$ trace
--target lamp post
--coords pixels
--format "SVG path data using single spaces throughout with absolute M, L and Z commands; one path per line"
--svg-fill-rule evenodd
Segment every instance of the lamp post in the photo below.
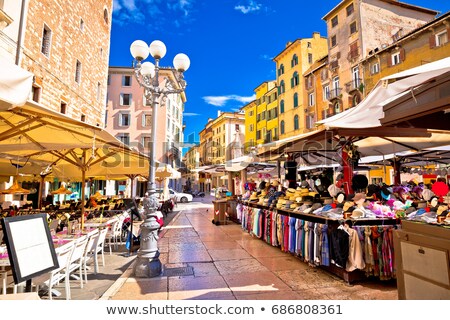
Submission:
M 160 276 L 162 269 L 157 242 L 158 238 L 158 230 L 160 226 L 156 220 L 159 200 L 156 195 L 155 173 L 157 121 L 157 113 L 158 105 L 164 107 L 168 94 L 181 94 L 185 89 L 186 83 L 183 77 L 183 72 L 189 68 L 190 62 L 188 56 L 182 53 L 176 55 L 173 61 L 174 68 L 163 68 L 159 66 L 160 59 L 164 57 L 166 53 L 166 47 L 164 43 L 158 40 L 153 41 L 149 46 L 143 41 L 137 40 L 131 44 L 130 51 L 135 60 L 135 76 L 138 82 L 144 89 L 144 95 L 147 102 L 149 102 L 152 108 L 152 122 L 151 145 L 149 149 L 149 156 L 150 160 L 148 186 L 146 194 L 143 200 L 143 210 L 145 215 L 145 219 L 141 226 L 141 243 L 133 270 L 135 277 L 142 278 Z M 160 70 L 166 70 L 173 73 L 175 80 L 167 78 L 160 82 Z M 154 59 L 155 63 L 149 62 L 143 62 L 150 54 Z

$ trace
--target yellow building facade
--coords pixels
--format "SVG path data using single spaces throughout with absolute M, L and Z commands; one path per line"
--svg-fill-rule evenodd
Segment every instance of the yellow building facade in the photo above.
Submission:
M 311 38 L 298 39 L 287 44 L 284 50 L 273 59 L 276 63 L 277 83 L 278 91 L 277 89 L 279 139 L 281 139 L 306 132 L 305 112 L 304 97 L 305 92 L 304 86 L 301 82 L 302 76 L 318 58 L 326 55 L 328 51 L 327 39 L 321 36 L 320 33 L 315 32 Z
M 276 81 L 265 81 L 254 90 L 256 97 L 256 102 L 255 100 L 256 108 L 256 145 L 273 141 L 278 139 L 278 125 L 277 94 Z
M 244 114 L 245 130 L 245 146 L 244 153 L 248 153 L 250 150 L 250 148 L 256 146 L 256 100 L 254 100 L 242 107 L 241 110 Z

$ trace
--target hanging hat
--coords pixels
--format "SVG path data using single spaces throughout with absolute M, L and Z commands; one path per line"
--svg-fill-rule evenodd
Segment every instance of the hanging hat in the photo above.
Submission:
M 257 192 L 253 192 L 251 195 L 249 200 L 257 200 L 258 199 Z
M 349 201 L 347 201 L 346 203 L 345 201 L 343 208 L 343 212 L 349 212 L 353 211 L 354 207 L 354 203 Z
M 273 180 L 271 183 L 272 186 L 278 187 L 280 183 L 279 182 L 278 180 Z
M 448 213 L 448 205 L 439 205 L 439 206 L 436 213 L 438 217 L 439 216 L 446 216 Z
M 351 217 L 354 218 L 358 218 L 363 217 L 364 213 L 361 209 L 357 208 L 355 208 L 352 212 Z
M 366 176 L 365 175 L 357 174 L 353 176 L 352 181 L 352 189 L 356 191 L 357 190 L 364 190 L 367 188 L 368 184 L 368 180 Z

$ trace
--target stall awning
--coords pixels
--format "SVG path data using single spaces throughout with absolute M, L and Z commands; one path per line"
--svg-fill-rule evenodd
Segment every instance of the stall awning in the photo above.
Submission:
M 17 66 L 10 61 L 0 56 L 0 109 L 6 109 L 12 106 L 21 106 L 25 104 L 31 92 L 33 79 L 33 74 Z

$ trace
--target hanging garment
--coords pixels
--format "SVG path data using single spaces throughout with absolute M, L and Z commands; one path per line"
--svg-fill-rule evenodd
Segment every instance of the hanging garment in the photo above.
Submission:
M 348 259 L 346 265 L 346 271 L 350 272 L 358 269 L 362 270 L 365 268 L 365 264 L 363 256 L 363 252 L 357 231 L 353 229 L 348 227 L 344 227 L 349 234 L 349 250 Z
M 309 242 L 308 240 L 309 246 L 309 261 L 310 263 L 314 263 L 314 257 L 315 241 L 315 236 L 314 229 L 315 223 L 313 222 L 308 222 L 310 232 L 309 233 Z
M 303 231 L 302 224 L 302 220 L 300 219 L 296 219 L 296 226 L 295 224 L 296 232 L 296 245 L 295 252 L 296 254 L 301 256 L 301 246 L 302 240 L 301 242 L 302 234 L 302 229 Z
M 278 213 L 274 213 L 276 212 L 272 213 L 272 246 L 279 246 L 278 238 L 277 234 L 278 230 Z
M 320 249 L 321 243 L 320 239 L 321 235 L 321 224 L 317 223 L 315 223 L 314 228 L 314 237 L 315 235 L 314 243 L 314 262 L 316 265 L 320 265 L 321 256 Z
M 283 216 L 280 214 L 278 214 L 277 217 L 277 238 L 278 244 L 281 248 L 282 247 L 283 237 L 282 233 L 283 231 L 283 226 L 282 224 L 283 220 Z
M 322 223 L 321 228 L 321 235 L 322 233 L 321 240 L 321 265 L 328 266 L 330 265 L 330 251 L 328 237 L 328 225 Z
M 264 239 L 266 243 L 271 244 L 271 229 L 272 225 L 271 220 L 272 212 L 268 210 L 266 210 L 265 217 L 265 224 L 264 235 Z
M 297 235 L 296 224 L 297 219 L 294 217 L 290 217 L 289 219 L 290 233 L 289 235 L 290 239 L 289 252 L 293 253 L 294 255 L 296 248 L 296 239 Z
M 374 263 L 375 265 L 372 247 L 372 242 L 370 237 L 371 235 L 371 231 L 370 227 L 366 226 L 365 228 L 364 226 L 364 255 L 366 267 L 366 275 L 369 276 L 374 274 Z
M 304 259 L 307 263 L 309 260 L 309 235 L 310 231 L 309 226 L 309 222 L 305 221 L 304 224 L 304 250 L 303 248 L 304 255 Z
M 288 252 L 289 250 L 289 240 L 290 228 L 289 223 L 290 217 L 288 216 L 284 216 L 284 228 L 283 239 L 284 245 L 283 250 L 284 252 Z
M 380 234 L 378 231 L 378 227 L 376 226 L 372 226 L 371 229 L 371 233 L 372 249 L 374 260 L 374 276 L 379 276 L 380 274 L 380 266 L 378 250 L 378 244 L 380 236 Z
M 338 229 L 333 230 L 331 234 L 331 259 L 334 264 L 339 267 L 344 268 L 348 259 L 349 251 L 349 234 L 342 229 L 336 228 Z

